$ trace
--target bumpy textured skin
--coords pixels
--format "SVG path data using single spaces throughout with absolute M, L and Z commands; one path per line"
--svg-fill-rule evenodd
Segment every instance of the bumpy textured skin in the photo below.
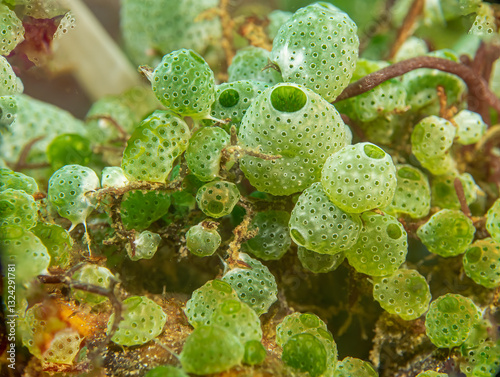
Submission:
M 350 265 L 355 268 L 358 272 L 373 276 L 385 276 L 393 274 L 401 265 L 406 259 L 406 255 L 408 250 L 407 235 L 402 224 L 394 217 L 387 214 L 383 215 L 370 211 L 361 214 L 361 218 L 363 225 L 357 243 L 351 248 L 346 251 L 346 256 Z
M 42 304 L 38 303 L 26 311 L 26 315 L 20 324 L 19 328 L 23 343 L 34 356 L 46 363 L 68 364 L 69 365 L 73 364 L 74 359 L 80 350 L 80 345 L 84 338 L 74 329 L 66 327 L 58 330 L 49 328 L 46 318 L 43 318 L 44 313 Z M 49 332 L 52 331 L 53 338 L 46 344 L 46 348 L 42 350 L 37 342 L 41 334 Z
M 433 69 L 422 68 L 410 72 L 402 76 L 402 84 L 406 87 L 407 95 L 407 104 L 414 110 L 421 110 L 427 114 L 439 114 L 439 99 L 437 95 L 436 86 L 444 86 L 448 105 L 456 104 L 466 90 L 466 84 L 458 76 L 437 70 Z M 443 58 L 458 62 L 459 60 L 455 53 L 449 50 L 440 50 L 427 54 L 431 56 Z
M 109 287 L 111 280 L 114 276 L 109 269 L 95 265 L 87 264 L 73 274 L 73 279 L 80 282 L 95 285 L 106 289 Z M 94 305 L 101 303 L 107 300 L 107 296 L 104 296 L 86 292 L 81 290 L 73 290 L 74 297 L 78 300 Z
M 128 179 L 125 176 L 123 171 L 120 167 L 114 166 L 109 167 L 105 167 L 102 171 L 101 180 L 101 184 L 103 188 L 107 188 L 111 187 L 116 188 L 127 186 L 129 183 Z
M 460 366 L 461 371 L 468 377 L 472 377 L 483 376 L 487 377 L 492 376 L 497 376 L 500 371 L 500 343 L 497 341 L 489 340 L 478 346 L 478 347 L 462 351 L 463 358 L 461 359 Z
M 223 129 L 216 127 L 203 127 L 191 137 L 185 154 L 185 158 L 188 166 L 192 173 L 199 179 L 205 182 L 210 181 L 219 176 L 220 164 L 222 154 L 222 150 L 230 144 L 230 136 Z
M 292 239 L 299 245 L 318 253 L 332 255 L 346 250 L 353 246 L 357 241 L 362 224 L 359 215 L 346 212 L 341 209 L 330 201 L 323 189 L 321 183 L 316 182 L 304 191 L 300 196 L 291 214 L 289 226 Z
M 244 355 L 244 348 L 239 339 L 229 331 L 222 327 L 211 325 L 204 325 L 196 328 L 188 337 L 179 358 L 183 368 L 186 372 L 201 375 L 216 373 L 227 370 L 236 365 L 240 364 Z
M 208 216 L 218 218 L 230 214 L 240 198 L 240 194 L 238 188 L 234 183 L 225 181 L 213 181 L 215 182 L 210 182 L 204 185 L 197 191 L 196 200 L 199 208 Z
M 0 191 L 2 191 L 10 188 L 11 189 L 20 190 L 25 192 L 30 195 L 35 194 L 38 190 L 38 186 L 34 178 L 31 177 L 19 172 L 16 172 L 6 168 L 0 168 Z
M 228 299 L 219 304 L 212 315 L 211 321 L 213 325 L 219 326 L 224 328 L 230 332 L 238 338 L 243 346 L 249 341 L 256 340 L 260 342 L 262 335 L 262 331 L 259 318 L 255 311 L 246 304 L 237 299 Z
M 351 213 L 358 213 L 372 209 L 385 207 L 391 203 L 397 186 L 396 169 L 390 155 L 372 143 L 360 143 L 353 146 L 348 146 L 331 155 L 325 163 L 321 175 L 321 182 L 326 194 L 332 202 L 344 211 Z
M 184 152 L 187 147 L 190 136 L 190 131 L 185 121 L 170 111 L 157 110 L 142 122 L 135 130 L 127 142 L 127 146 L 123 154 L 121 166 L 127 179 L 134 181 L 141 180 L 153 182 L 165 182 L 172 169 L 173 163 L 176 158 Z
M 300 9 L 286 22 L 281 26 L 273 42 L 273 47 L 271 53 L 271 60 L 279 66 L 285 82 L 292 82 L 303 85 L 324 97 L 328 102 L 332 102 L 343 90 L 348 84 L 355 68 L 358 55 L 359 40 L 357 34 L 357 27 L 347 14 L 316 3 Z
M 456 115 L 451 119 L 457 127 L 456 141 L 463 145 L 468 145 L 473 144 L 479 141 L 486 131 L 487 126 L 480 115 L 474 112 L 467 110 L 462 110 Z
M 374 283 L 373 293 L 374 299 L 380 303 L 381 307 L 391 314 L 397 315 L 406 321 L 418 318 L 427 311 L 431 298 L 430 288 L 425 279 L 418 271 L 414 270 L 400 269 L 390 276 L 384 277 L 374 277 L 373 281 Z
M 216 229 L 212 229 L 206 228 L 202 225 L 198 224 L 191 227 L 186 234 L 186 246 L 191 253 L 197 256 L 202 257 L 213 255 L 220 245 L 222 239 Z
M 289 195 L 303 190 L 319 180 L 322 167 L 328 156 L 344 147 L 347 142 L 346 127 L 339 114 L 334 107 L 312 91 L 298 85 L 285 83 L 269 88 L 256 98 L 245 114 L 239 132 L 239 141 L 242 147 L 252 149 L 268 155 L 280 155 L 281 158 L 271 160 L 245 155 L 241 158 L 240 167 L 252 185 L 261 191 L 276 195 Z
M 148 231 L 143 231 L 138 235 L 134 241 L 135 247 L 134 253 L 129 245 L 127 245 L 127 252 L 131 260 L 150 259 L 154 256 L 161 241 L 161 237 L 159 234 Z
M 457 169 L 455 160 L 453 158 L 448 152 L 444 154 L 433 158 L 426 158 L 425 160 L 419 161 L 422 166 L 435 176 L 438 176 L 451 174 L 455 174 Z
M 476 11 L 476 17 L 468 33 L 477 36 L 486 42 L 490 42 L 494 36 L 498 29 L 495 16 L 494 9 L 486 4 L 481 4 Z
M 147 228 L 155 221 L 159 219 L 166 214 L 171 204 L 171 199 L 169 193 L 158 191 L 149 191 L 145 193 L 140 190 L 133 190 L 128 192 L 124 195 L 120 206 L 121 218 L 126 229 L 133 229 L 141 231 Z
M 462 184 L 466 201 L 468 205 L 469 205 L 476 201 L 479 189 L 475 182 L 473 177 L 468 173 L 464 173 L 460 175 L 454 173 L 433 177 L 431 184 L 431 202 L 432 206 L 435 206 L 448 209 L 460 209 L 461 207 L 454 185 L 455 178 L 459 178 Z
M 277 287 L 274 275 L 270 272 L 268 268 L 260 262 L 250 257 L 244 253 L 240 253 L 240 259 L 251 267 L 249 268 L 235 268 L 230 270 L 224 275 L 222 279 L 229 284 L 237 292 L 239 299 L 249 305 L 259 316 L 267 312 L 269 308 L 277 299 Z
M 291 336 L 313 330 L 321 329 L 327 332 L 327 326 L 325 322 L 315 314 L 295 312 L 295 313 L 286 316 L 281 323 L 277 325 L 276 332 L 276 342 L 279 346 L 283 347 L 285 343 L 289 340 Z
M 41 274 L 46 273 L 50 263 L 50 256 L 46 248 L 39 238 L 35 236 L 32 232 L 26 230 L 19 226 L 2 226 L 0 230 L 0 249 L 2 250 L 1 257 L 2 265 L 6 266 L 10 263 L 16 265 L 16 273 L 15 278 L 16 286 L 19 286 L 19 292 L 21 295 L 21 290 L 20 285 L 29 282 L 37 276 Z
M 500 199 L 497 199 L 488 211 L 486 215 L 486 228 L 490 234 L 493 239 L 500 243 Z
M 453 143 L 453 140 L 456 134 L 456 129 L 453 124 L 445 119 L 435 116 L 429 116 L 420 121 L 414 128 L 411 137 L 412 152 L 421 163 L 425 163 L 427 160 L 436 158 L 445 155 Z
M 72 223 L 73 227 L 80 223 L 84 223 L 87 217 L 92 211 L 95 205 L 88 192 L 96 190 L 100 187 L 99 179 L 94 171 L 90 168 L 78 165 L 66 165 L 54 173 L 49 180 L 48 185 L 48 200 L 54 205 L 61 217 L 69 219 Z
M 230 119 L 230 122 L 224 125 L 223 126 L 226 131 L 230 132 L 230 128 L 234 125 L 238 130 L 244 115 L 252 103 L 254 99 L 270 86 L 266 83 L 260 81 L 246 80 L 241 80 L 221 84 L 216 86 L 215 100 L 212 106 L 211 116 L 217 119 Z
M 182 49 L 165 55 L 160 63 L 154 71 L 151 80 L 152 88 L 159 101 L 167 108 L 183 116 L 189 116 L 193 118 L 206 118 L 210 113 L 211 106 L 215 99 L 215 81 L 214 74 L 210 67 L 203 58 L 192 50 Z
M 70 235 L 69 232 L 59 225 L 41 222 L 38 222 L 36 226 L 30 230 L 34 235 L 38 237 L 47 249 L 50 256 L 50 266 L 64 268 L 68 267 L 70 263 L 70 254 L 73 244 L 73 240 Z
M 299 312 L 286 316 L 276 329 L 276 343 L 285 349 L 287 343 L 294 337 L 300 334 L 307 334 L 311 335 L 322 344 L 326 354 L 326 366 L 323 376 L 331 376 L 337 365 L 337 347 L 332 335 L 328 330 L 325 323 L 316 315 L 309 313 L 297 313 Z
M 398 79 L 391 79 L 363 94 L 338 102 L 335 105 L 340 112 L 347 115 L 352 119 L 362 122 L 369 122 L 393 112 L 405 110 L 406 106 L 406 90 Z M 389 65 L 386 61 L 372 61 L 364 59 L 359 59 L 350 82 L 353 82 L 373 72 L 381 69 Z
M 0 156 L 7 161 L 16 162 L 24 146 L 30 141 L 39 137 L 44 136 L 41 140 L 37 141 L 31 148 L 26 162 L 30 163 L 41 162 L 47 162 L 46 151 L 47 147 L 54 138 L 61 134 L 68 133 L 79 134 L 85 137 L 86 131 L 84 123 L 75 118 L 68 112 L 50 104 L 36 100 L 28 96 L 21 94 L 16 95 L 0 97 L 0 126 L 6 127 L 6 132 L 2 132 L 0 143 Z
M 56 333 L 50 344 L 50 346 L 42 355 L 42 360 L 47 363 L 67 364 L 72 365 L 76 356 L 80 350 L 80 346 L 84 338 L 75 329 L 67 328 Z
M 124 309 L 122 314 L 123 318 L 119 325 L 117 330 L 111 339 L 116 344 L 124 346 L 131 346 L 144 344 L 160 335 L 167 320 L 167 316 L 161 307 L 153 301 L 144 296 L 133 296 L 124 300 L 122 304 Z M 108 322 L 108 326 L 107 333 L 111 329 L 114 318 L 114 314 L 112 314 Z
M 280 72 L 273 68 L 264 69 L 269 63 L 270 55 L 269 51 L 259 47 L 249 46 L 238 50 L 232 60 L 231 64 L 228 68 L 228 83 L 241 80 L 251 80 L 266 83 L 272 85 L 283 81 Z
M 5 56 L 9 54 L 18 44 L 24 40 L 24 28 L 21 21 L 12 10 L 10 10 L 5 4 L 0 4 L 0 31 L 2 38 L 0 41 L 0 54 Z
M 311 334 L 307 333 L 303 333 L 292 336 L 283 347 L 282 360 L 284 364 L 302 372 L 307 372 L 312 377 L 317 377 L 322 375 L 327 369 L 327 356 L 325 348 L 319 340 Z
M 219 17 L 200 19 L 200 14 L 219 5 L 218 0 L 186 0 L 180 1 L 170 0 L 159 2 L 155 0 L 122 0 L 121 5 L 120 24 L 126 51 L 136 65 L 147 64 L 153 65 L 158 63 L 163 55 L 177 49 L 184 48 L 190 48 L 201 54 L 209 47 L 219 45 L 221 36 L 221 26 Z
M 491 238 L 484 239 L 475 241 L 467 250 L 464 256 L 463 262 L 465 273 L 478 284 L 491 289 L 500 286 L 500 244 Z
M 332 255 L 326 254 L 321 254 L 305 248 L 299 245 L 297 255 L 301 263 L 302 267 L 314 273 L 325 273 L 336 270 L 342 263 L 345 258 L 345 252 L 340 252 Z
M 290 217 L 289 213 L 285 211 L 279 211 L 271 210 L 258 213 L 252 220 L 250 229 L 258 229 L 257 235 L 242 245 L 243 250 L 263 260 L 280 260 L 288 250 L 291 244 L 291 240 L 288 225 Z
M 202 325 L 210 325 L 211 321 L 212 315 L 218 305 L 224 301 L 230 299 L 238 299 L 238 296 L 236 292 L 227 282 L 219 280 L 210 280 L 201 287 L 194 291 L 191 297 L 187 302 L 184 311 L 189 322 L 195 328 Z
M 0 56 L 0 96 L 11 95 L 22 93 L 24 88 L 22 83 L 20 79 L 16 76 L 11 66 L 7 60 L 2 56 Z
M 360 377 L 378 377 L 378 374 L 370 363 L 360 359 L 351 357 L 346 357 L 341 361 L 339 362 L 337 368 L 335 372 L 334 377 L 349 377 L 353 376 Z
M 464 215 L 461 211 L 444 209 L 436 213 L 424 224 L 419 227 L 417 231 L 417 235 L 430 252 L 437 254 L 443 257 L 452 257 L 464 253 L 473 240 L 474 236 L 476 230 L 471 219 Z
M 123 136 L 119 132 L 116 127 L 110 120 L 105 118 L 110 118 L 120 125 L 127 133 L 132 133 L 137 125 L 145 118 L 161 106 L 151 89 L 146 87 L 134 87 L 117 95 L 109 95 L 102 97 L 93 103 L 86 115 L 86 124 L 88 129 L 88 133 L 93 136 L 93 141 L 104 144 Z
M 269 13 L 267 17 L 269 20 L 269 24 L 267 27 L 267 33 L 271 41 L 275 38 L 278 32 L 280 27 L 293 16 L 293 12 L 284 11 L 277 9 Z
M 0 226 L 15 225 L 20 226 L 28 230 L 29 229 L 35 226 L 38 218 L 38 207 L 32 196 L 20 190 L 8 189 L 6 190 L 0 191 L 0 210 L 1 214 L 0 221 Z
M 391 204 L 383 209 L 384 212 L 397 216 L 401 214 L 406 214 L 415 219 L 424 217 L 429 213 L 431 205 L 431 192 L 427 176 L 418 169 L 410 165 L 396 165 L 397 187 Z
M 459 346 L 465 342 L 474 323 L 478 321 L 480 317 L 479 310 L 471 299 L 458 294 L 449 294 L 439 297 L 430 304 L 430 308 L 426 315 L 425 326 L 427 335 L 433 344 L 440 348 L 450 348 Z

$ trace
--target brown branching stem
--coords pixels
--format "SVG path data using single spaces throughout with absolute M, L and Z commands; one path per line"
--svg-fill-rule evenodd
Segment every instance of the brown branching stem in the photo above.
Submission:
M 10 165 L 14 171 L 19 171 L 25 169 L 36 169 L 45 168 L 51 166 L 47 163 L 35 163 L 31 164 L 26 162 L 28 157 L 29 153 L 35 144 L 46 137 L 44 135 L 33 139 L 28 142 L 22 149 L 18 159 L 16 163 Z
M 500 56 L 500 45 L 496 44 L 489 44 L 482 42 L 475 54 L 473 61 L 469 62 L 471 69 L 485 80 L 485 82 L 489 83 L 494 63 Z M 486 103 L 478 101 L 469 94 L 468 102 L 470 103 L 476 101 L 477 112 L 482 116 L 486 124 L 491 124 L 490 114 Z
M 72 279 L 73 273 L 84 265 L 82 264 L 78 264 L 64 273 L 52 275 L 39 275 L 38 280 L 44 284 L 63 284 L 72 289 L 81 290 L 86 292 L 103 296 L 108 298 L 113 308 L 115 316 L 110 330 L 107 335 L 103 343 L 96 349 L 95 354 L 97 355 L 108 344 L 118 328 L 119 324 L 122 319 L 122 303 L 115 294 L 115 288 L 118 283 L 117 279 L 111 278 L 110 283 L 108 288 L 106 288 L 91 284 L 82 282 Z M 88 356 L 90 360 L 92 357 Z
M 115 198 L 122 198 L 127 192 L 136 190 L 157 191 L 178 191 L 182 188 L 182 184 L 183 178 L 179 178 L 169 183 L 165 183 L 142 181 L 131 181 L 128 185 L 121 187 L 110 187 L 101 189 L 97 191 L 94 196 L 98 201 L 102 200 L 104 196 L 112 195 Z
M 458 199 L 460 203 L 462 212 L 467 216 L 467 217 L 472 218 L 471 212 L 467 203 L 465 195 L 463 186 L 461 181 L 458 177 L 454 179 L 454 187 L 457 194 Z
M 472 69 L 462 64 L 445 59 L 436 57 L 424 56 L 412 58 L 394 64 L 372 73 L 364 77 L 349 85 L 333 103 L 365 93 L 388 80 L 397 77 L 419 68 L 425 68 L 436 69 L 459 76 L 467 85 L 469 90 L 469 94 L 479 102 L 483 101 L 500 113 L 500 99 L 493 93 L 484 79 L 476 74 Z M 469 103 L 469 110 L 475 111 L 474 103 Z
M 250 223 L 255 215 L 255 211 L 251 203 L 243 198 L 239 201 L 238 205 L 242 206 L 246 211 L 243 221 L 237 226 L 233 230 L 234 237 L 228 246 L 228 251 L 229 256 L 226 262 L 227 262 L 230 268 L 234 268 L 238 267 L 249 268 L 247 264 L 240 260 L 239 255 L 240 248 L 242 243 L 256 236 L 258 232 L 258 229 L 254 230 L 249 230 Z
M 500 191 L 500 159 L 496 153 L 494 152 L 496 147 L 500 146 L 500 125 L 494 125 L 488 129 L 479 142 L 475 144 L 474 150 L 470 157 L 470 161 L 476 161 L 485 160 L 488 166 L 486 170 L 487 177 L 487 181 L 494 183 L 498 190 Z
M 425 0 L 414 0 L 411 5 L 409 10 L 401 26 L 398 31 L 396 40 L 393 45 L 390 51 L 389 56 L 389 60 L 393 59 L 401 47 L 408 38 L 413 32 L 417 18 L 420 16 L 424 8 Z
M 132 255 L 135 255 L 135 230 L 126 230 L 122 222 L 119 208 L 124 196 L 127 192 L 136 190 L 155 191 L 167 191 L 171 192 L 181 190 L 184 177 L 184 169 L 181 169 L 179 178 L 167 184 L 162 183 L 142 181 L 130 182 L 127 186 L 121 187 L 112 187 L 101 189 L 95 192 L 94 197 L 98 203 L 106 203 L 109 214 L 112 220 L 112 226 L 116 232 L 116 236 L 120 239 L 125 240 L 130 244 Z M 106 244 L 117 242 L 115 238 L 105 241 Z
M 115 119 L 110 116 L 106 115 L 101 115 L 98 114 L 87 117 L 87 121 L 95 120 L 100 121 L 98 120 L 103 120 L 107 121 L 120 133 L 122 141 L 123 140 L 128 140 L 129 136 L 130 136 L 127 132 Z
M 236 145 L 232 145 L 223 149 L 222 153 L 232 155 L 230 154 L 235 154 L 238 158 L 242 155 L 247 155 L 260 158 L 264 160 L 274 160 L 279 159 L 283 156 L 279 155 L 270 155 L 266 154 L 250 149 L 243 148 L 240 146 Z
M 350 127 L 359 138 L 361 140 L 365 140 L 365 136 L 363 131 L 359 125 L 354 122 L 351 118 L 344 114 L 340 114 L 344 123 Z

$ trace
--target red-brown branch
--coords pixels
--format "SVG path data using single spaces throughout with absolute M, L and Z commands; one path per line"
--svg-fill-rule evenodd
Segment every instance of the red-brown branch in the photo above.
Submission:
M 393 59 L 401 47 L 408 38 L 412 33 L 417 19 L 422 12 L 424 7 L 425 1 L 423 0 L 414 0 L 401 26 L 398 31 L 397 37 L 390 51 L 389 56 L 389 60 Z
M 469 65 L 474 72 L 485 80 L 485 82 L 489 83 L 494 63 L 500 56 L 500 45 L 494 44 L 489 44 L 482 42 L 476 53 L 473 61 L 471 61 Z M 475 102 L 477 110 L 476 110 L 487 124 L 491 125 L 490 113 L 489 113 L 487 104 L 483 102 L 478 101 L 469 94 L 468 102 L 471 103 Z
M 333 103 L 365 93 L 388 80 L 400 76 L 416 69 L 425 68 L 436 69 L 456 75 L 462 79 L 467 85 L 469 90 L 469 94 L 479 102 L 483 101 L 500 113 L 500 99 L 493 93 L 484 79 L 476 74 L 472 69 L 462 64 L 438 57 L 422 56 L 411 58 L 394 64 L 372 73 L 349 85 Z M 475 111 L 475 106 L 469 102 L 469 110 Z
M 44 284 L 63 284 L 71 288 L 107 297 L 112 305 L 115 316 L 110 330 L 103 344 L 103 346 L 107 345 L 118 328 L 119 324 L 122 319 L 122 304 L 114 292 L 116 286 L 118 282 L 115 278 L 110 279 L 110 283 L 108 288 L 106 288 L 91 284 L 78 281 L 71 278 L 71 276 L 77 269 L 82 267 L 84 264 L 80 264 L 62 274 L 52 275 L 39 275 L 38 280 Z
M 26 143 L 22 149 L 17 162 L 14 164 L 13 169 L 15 171 L 19 171 L 28 167 L 32 167 L 34 164 L 29 164 L 26 162 L 30 151 L 37 142 L 41 140 L 46 137 L 43 135 L 30 140 L 27 144 Z M 46 163 L 40 163 L 43 165 L 39 166 L 41 164 L 37 164 L 35 165 L 38 165 L 34 168 L 45 167 L 51 166 Z
M 470 209 L 467 203 L 465 195 L 463 186 L 461 181 L 458 177 L 454 179 L 454 186 L 458 199 L 460 203 L 462 212 L 468 217 L 470 218 L 472 217 Z
M 92 120 L 105 120 L 111 123 L 111 124 L 120 134 L 123 139 L 126 140 L 129 138 L 129 134 L 127 132 L 115 119 L 110 116 L 106 115 L 101 115 L 98 114 L 87 117 L 87 121 Z

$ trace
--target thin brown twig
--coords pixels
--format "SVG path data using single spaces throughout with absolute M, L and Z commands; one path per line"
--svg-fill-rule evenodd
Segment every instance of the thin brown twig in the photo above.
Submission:
M 43 135 L 30 140 L 27 144 L 26 143 L 23 147 L 17 161 L 14 165 L 13 167 L 15 171 L 19 171 L 23 169 L 26 169 L 28 165 L 32 168 L 34 167 L 33 166 L 37 165 L 37 167 L 45 167 L 51 166 L 46 163 L 37 164 L 27 164 L 26 161 L 29 154 L 32 148 L 36 143 L 46 137 Z M 41 166 L 41 164 L 45 165 Z
M 222 153 L 236 154 L 239 156 L 245 154 L 253 157 L 257 157 L 262 159 L 265 160 L 274 160 L 282 158 L 282 156 L 280 155 L 272 155 L 266 154 L 250 149 L 243 148 L 237 145 L 232 145 L 223 149 Z
M 415 24 L 417 19 L 421 14 L 424 8 L 425 0 L 414 0 L 401 26 L 398 30 L 397 37 L 390 51 L 388 58 L 389 60 L 393 59 L 403 44 L 413 32 Z
M 255 214 L 255 212 L 251 203 L 243 198 L 237 203 L 243 207 L 246 211 L 243 221 L 237 226 L 233 229 L 234 238 L 228 245 L 228 250 L 229 257 L 227 260 L 228 265 L 232 268 L 237 267 L 249 267 L 239 259 L 239 253 L 241 246 L 243 242 L 256 236 L 259 230 L 249 230 L 250 224 Z
M 472 62 L 470 62 L 470 67 L 488 83 L 489 83 L 494 63 L 500 56 L 500 45 L 496 44 L 489 44 L 482 42 L 477 51 Z M 476 102 L 477 111 L 482 117 L 486 124 L 491 125 L 491 119 L 487 104 L 476 99 L 469 94 L 468 102 Z
M 107 210 L 112 221 L 111 225 L 115 231 L 115 236 L 110 239 L 104 241 L 105 244 L 112 244 L 117 242 L 120 240 L 124 240 L 128 242 L 131 248 L 132 255 L 135 255 L 135 248 L 136 230 L 127 230 L 122 221 L 120 207 L 124 195 L 130 191 L 140 190 L 155 191 L 178 191 L 182 189 L 182 184 L 184 176 L 184 169 L 181 169 L 179 178 L 173 181 L 168 184 L 155 182 L 140 181 L 130 182 L 127 186 L 121 187 L 110 187 L 101 189 L 95 192 L 94 195 L 98 203 L 105 203 Z
M 359 125 L 354 122 L 351 118 L 344 114 L 340 114 L 345 124 L 349 126 L 360 139 L 361 140 L 365 140 L 365 137 L 364 132 L 359 126 Z
M 122 138 L 123 139 L 127 140 L 128 139 L 130 135 L 128 133 L 115 119 L 108 115 L 104 115 L 96 114 L 97 115 L 92 115 L 86 118 L 87 121 L 96 120 L 105 120 L 111 123 L 112 126 L 121 134 Z
M 470 68 L 462 64 L 445 59 L 436 57 L 424 56 L 412 58 L 394 64 L 372 73 L 364 77 L 349 85 L 333 103 L 362 94 L 374 88 L 387 80 L 400 76 L 416 69 L 423 68 L 437 69 L 446 72 L 457 75 L 467 84 L 470 94 L 479 101 L 484 101 L 496 111 L 500 114 L 500 101 L 488 86 L 484 79 L 479 76 Z M 469 110 L 474 111 L 474 107 L 469 102 Z
M 460 203 L 462 212 L 468 217 L 472 220 L 472 217 L 470 209 L 467 203 L 465 195 L 463 186 L 461 181 L 457 176 L 454 180 L 454 186 L 458 199 Z
M 119 324 L 122 319 L 122 304 L 114 292 L 115 288 L 118 283 L 117 279 L 111 278 L 110 283 L 108 288 L 78 281 L 71 278 L 71 277 L 75 271 L 83 266 L 83 264 L 79 264 L 64 273 L 52 275 L 39 275 L 38 280 L 44 284 L 64 284 L 70 288 L 107 297 L 109 300 L 113 308 L 115 316 L 111 327 L 102 345 L 98 347 L 95 353 L 97 354 L 108 344 L 118 328 Z

